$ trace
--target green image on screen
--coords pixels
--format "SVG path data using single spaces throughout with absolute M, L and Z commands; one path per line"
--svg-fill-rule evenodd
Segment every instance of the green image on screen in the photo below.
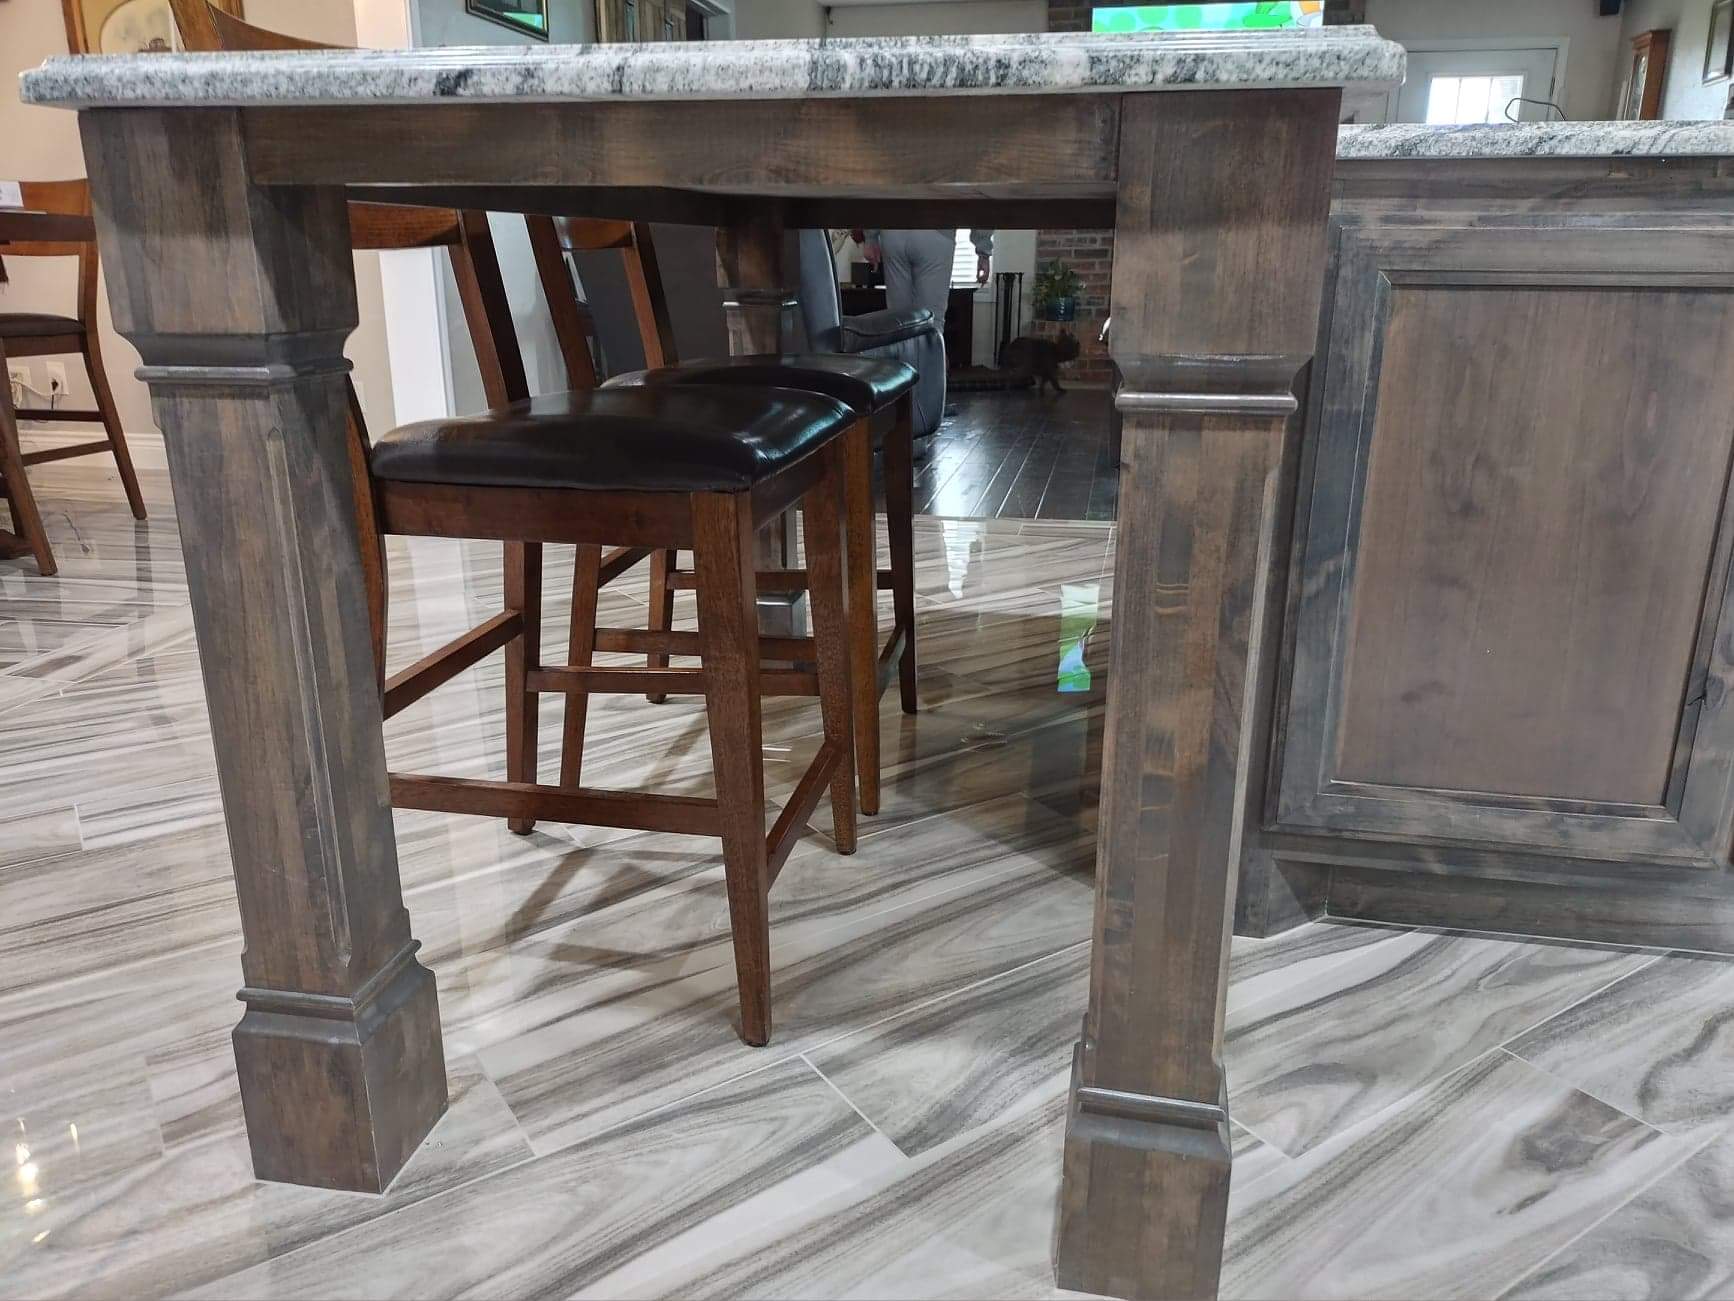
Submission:
M 1093 30 L 1097 32 L 1128 33 L 1153 31 L 1250 30 L 1323 26 L 1323 0 L 1254 0 L 1249 2 L 1141 5 L 1098 7 L 1093 10 Z
M 544 40 L 549 36 L 548 0 L 466 0 L 466 8 L 470 13 L 501 25 Z

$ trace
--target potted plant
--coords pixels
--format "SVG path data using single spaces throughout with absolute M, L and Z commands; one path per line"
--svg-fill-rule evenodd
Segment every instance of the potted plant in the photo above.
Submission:
M 1078 297 L 1082 289 L 1082 281 L 1075 271 L 1062 262 L 1056 260 L 1048 263 L 1038 271 L 1034 282 L 1032 300 L 1035 313 L 1039 319 L 1060 322 L 1076 320 Z

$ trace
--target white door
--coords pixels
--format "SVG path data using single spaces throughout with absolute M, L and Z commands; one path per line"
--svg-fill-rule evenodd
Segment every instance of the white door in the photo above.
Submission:
M 1554 89 L 1560 50 L 1552 45 L 1529 48 L 1432 50 L 1413 50 L 1409 53 L 1407 79 L 1396 95 L 1395 122 L 1459 124 L 1558 119 L 1546 102 L 1556 100 Z

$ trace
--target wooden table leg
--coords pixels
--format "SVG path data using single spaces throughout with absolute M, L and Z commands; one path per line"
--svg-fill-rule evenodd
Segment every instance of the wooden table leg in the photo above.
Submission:
M 1261 541 L 1270 515 L 1267 491 L 1285 421 L 1295 406 L 1291 385 L 1315 347 L 1339 94 L 1332 91 L 1127 96 L 1122 117 L 1113 294 L 1113 357 L 1125 375 L 1119 521 L 1098 849 L 1098 888 L 1090 1001 L 1074 1066 L 1055 1266 L 1062 1287 L 1126 1297 L 1214 1297 L 1221 1265 L 1231 1160 L 1221 1042 L 1241 784 L 1246 767 L 1242 739 Z
M 238 114 L 223 109 L 82 114 L 81 122 L 115 324 L 141 353 L 169 456 L 246 944 L 242 960 L 246 1009 L 233 1038 L 255 1172 L 261 1178 L 351 1190 L 382 1191 L 446 1108 L 447 1093 L 434 977 L 419 964 L 401 894 L 382 743 L 381 714 L 347 452 L 344 341 L 358 321 L 343 191 L 253 186 Z
M 785 229 L 780 219 L 769 215 L 718 228 L 717 241 L 719 286 L 725 290 L 725 312 L 731 355 L 778 354 L 784 349 L 786 320 L 797 304 L 784 258 Z M 802 593 L 772 592 L 758 595 L 760 631 L 769 636 L 798 637 L 807 635 L 806 603 Z M 754 562 L 760 570 L 797 567 L 795 511 L 790 510 L 757 533 Z

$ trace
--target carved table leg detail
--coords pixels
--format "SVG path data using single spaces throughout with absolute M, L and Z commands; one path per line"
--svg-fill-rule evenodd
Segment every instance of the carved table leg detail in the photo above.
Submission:
M 418 963 L 401 894 L 346 431 L 344 339 L 357 323 L 346 208 L 341 189 L 261 188 L 251 184 L 239 115 L 222 110 L 111 113 L 81 117 L 116 327 L 139 348 L 169 456 L 246 946 L 242 959 L 246 1010 L 233 1038 L 255 1172 L 263 1179 L 382 1192 L 447 1106 L 444 1061 L 434 977 Z
M 1122 106 L 1113 294 L 1113 357 L 1126 382 L 1115 402 L 1124 419 L 1111 650 L 1098 837 L 1097 902 L 1089 1009 L 1073 1072 L 1056 1251 L 1057 1280 L 1067 1288 L 1126 1297 L 1214 1297 L 1218 1285 L 1232 1163 L 1221 1036 L 1245 762 L 1243 739 L 1270 488 L 1297 376 L 1315 346 L 1338 97 L 1333 91 L 1126 97 Z

